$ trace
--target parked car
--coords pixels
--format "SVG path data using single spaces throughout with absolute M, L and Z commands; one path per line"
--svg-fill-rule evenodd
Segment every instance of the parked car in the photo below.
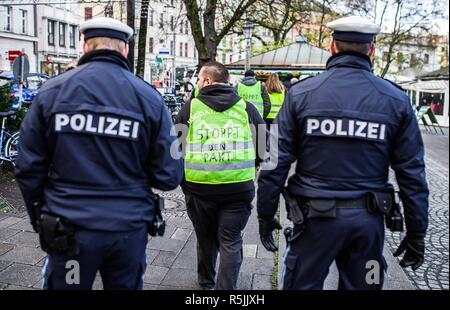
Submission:
M 26 76 L 22 96 L 23 104 L 29 105 L 34 98 L 37 94 L 39 89 L 49 78 L 47 75 L 39 73 L 30 73 Z M 0 85 L 3 85 L 7 83 L 12 83 L 12 92 L 14 95 L 15 99 L 11 108 L 13 110 L 18 108 L 19 102 L 19 86 L 13 75 L 12 71 L 0 71 Z

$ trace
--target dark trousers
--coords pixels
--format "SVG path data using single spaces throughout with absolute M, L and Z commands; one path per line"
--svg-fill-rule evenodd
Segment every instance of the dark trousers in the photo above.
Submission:
M 116 290 L 120 289 L 131 290 L 142 289 L 143 285 L 143 276 L 147 267 L 146 260 L 147 228 L 145 227 L 141 229 L 129 232 L 79 231 L 76 233 L 80 244 L 80 251 L 79 255 L 70 257 L 66 255 L 58 254 L 50 254 L 47 259 L 43 268 L 44 278 L 43 288 L 49 290 L 91 290 L 97 271 L 100 271 L 104 289 L 107 290 Z
M 374 290 L 381 289 L 384 281 L 384 273 L 387 268 L 386 262 L 383 256 L 384 230 L 383 216 L 379 214 L 369 214 L 366 209 L 338 208 L 336 212 L 336 218 L 314 218 L 309 220 L 302 235 L 288 246 L 284 256 L 283 289 L 306 290 L 323 290 L 323 283 L 328 274 L 330 265 L 335 260 L 339 274 L 339 290 Z
M 197 239 L 198 281 L 201 286 L 205 288 L 214 288 L 222 290 L 234 290 L 237 286 L 237 281 L 241 264 L 243 259 L 242 244 L 242 232 L 246 225 L 251 212 L 252 207 L 251 203 L 253 198 L 248 195 L 239 200 L 239 197 L 217 197 L 210 199 L 190 193 L 185 193 L 188 215 L 192 222 L 196 233 Z M 216 284 L 215 279 L 216 272 L 215 268 L 217 256 L 220 251 L 220 259 Z

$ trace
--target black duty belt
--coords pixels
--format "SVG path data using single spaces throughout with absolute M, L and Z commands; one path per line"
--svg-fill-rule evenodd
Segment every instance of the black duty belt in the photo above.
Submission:
M 363 196 L 363 197 L 356 199 L 344 199 L 346 200 L 340 199 L 336 199 L 336 208 L 366 208 L 366 196 Z

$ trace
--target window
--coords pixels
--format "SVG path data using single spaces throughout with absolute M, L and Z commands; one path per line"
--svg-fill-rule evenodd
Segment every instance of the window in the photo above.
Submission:
M 26 34 L 27 32 L 27 24 L 28 18 L 27 13 L 29 13 L 25 10 L 20 10 L 21 22 L 21 33 Z
M 174 48 L 174 42 L 172 41 L 170 41 L 170 55 L 174 55 L 174 51 L 175 53 Z
M 185 57 L 188 57 L 188 43 L 183 44 L 185 45 Z
M 382 59 L 383 61 L 387 61 L 388 56 L 388 52 L 384 51 L 383 51 L 382 55 Z
M 429 54 L 424 54 L 424 64 L 429 64 Z
M 410 57 L 410 66 L 413 66 L 417 64 L 417 61 L 416 54 L 411 54 Z
M 69 30 L 69 44 L 70 48 L 75 48 L 75 40 L 76 26 L 72 25 L 70 25 Z
M 149 14 L 149 26 L 154 26 L 154 12 L 152 9 Z
M 185 22 L 184 28 L 185 26 L 185 34 L 189 34 L 189 25 L 187 19 Z
M 0 14 L 2 22 L 2 30 L 5 31 L 12 31 L 12 7 L 8 6 L 0 6 Z
M 180 34 L 183 34 L 184 30 L 183 32 L 183 22 L 181 22 L 180 25 Z
M 85 20 L 93 19 L 92 18 L 92 7 L 85 7 Z
M 160 44 L 164 44 L 164 39 L 160 38 L 159 42 Z
M 51 20 L 48 20 L 48 45 L 54 46 L 55 44 L 55 21 Z
M 170 16 L 170 30 L 173 31 L 174 31 L 174 17 L 172 16 Z
M 179 51 L 179 55 L 182 56 L 183 56 L 183 43 L 180 42 L 179 47 L 180 47 Z
M 194 58 L 197 58 L 197 49 L 195 46 L 194 51 Z
M 107 4 L 104 11 L 105 17 L 111 17 L 112 19 L 113 15 L 113 8 L 112 4 L 108 4 L 108 6 Z
M 66 35 L 65 37 L 66 28 L 66 24 L 62 23 L 59 23 L 59 46 L 64 47 L 66 45 L 65 41 Z
M 149 40 L 149 53 L 154 53 L 154 41 L 153 37 L 150 37 Z
M 162 12 L 160 15 L 159 28 L 162 29 L 164 28 L 164 15 Z

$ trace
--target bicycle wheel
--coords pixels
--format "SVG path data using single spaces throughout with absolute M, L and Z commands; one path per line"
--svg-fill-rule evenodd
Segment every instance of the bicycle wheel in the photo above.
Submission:
M 17 131 L 6 141 L 5 148 L 5 157 L 9 158 L 11 160 L 11 164 L 15 167 L 15 159 L 17 155 L 18 151 L 18 146 L 20 133 Z

